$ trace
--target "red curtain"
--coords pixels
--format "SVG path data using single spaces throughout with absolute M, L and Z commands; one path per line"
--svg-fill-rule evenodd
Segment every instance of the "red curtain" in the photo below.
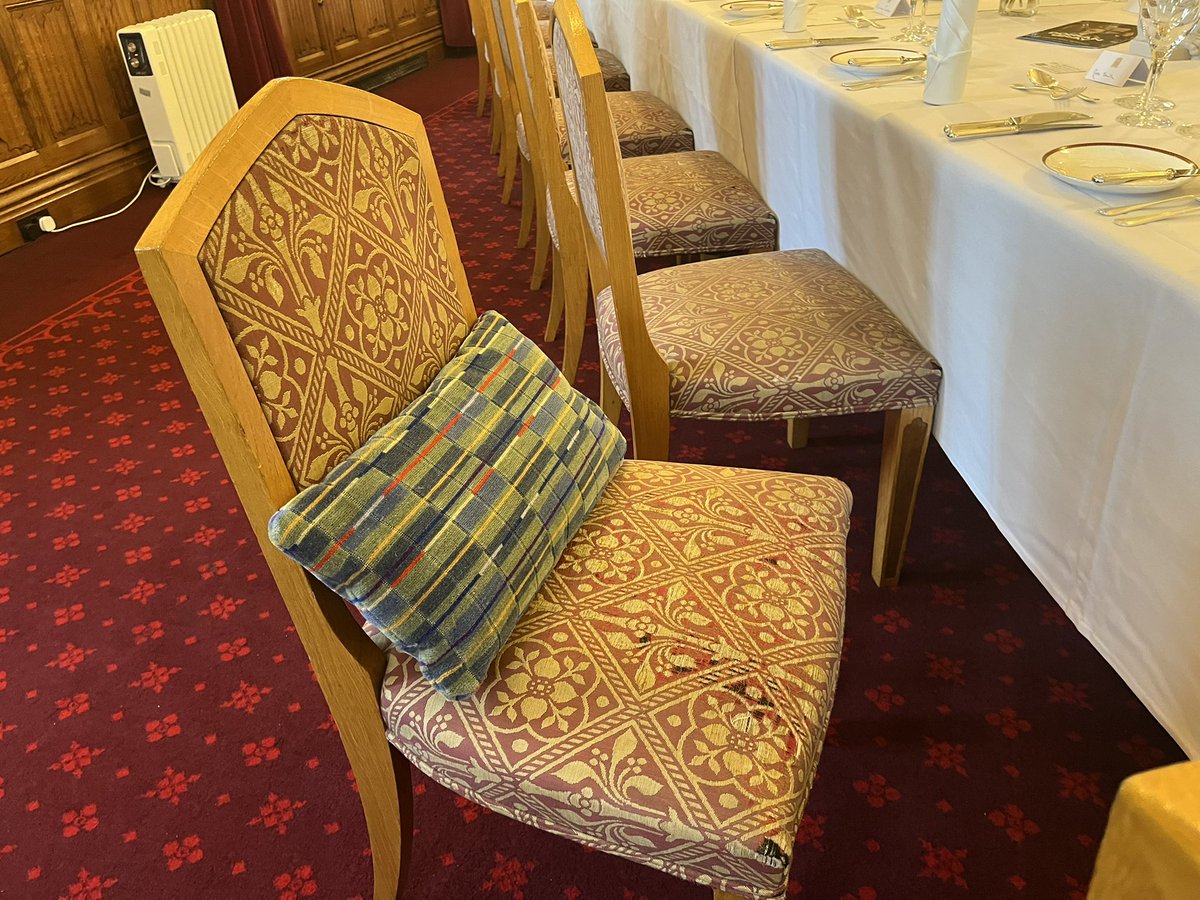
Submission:
M 440 0 L 442 24 L 445 45 L 452 47 L 474 47 L 474 40 L 471 30 L 471 21 L 468 0 Z
M 214 0 L 213 7 L 217 18 L 235 92 L 239 104 L 243 104 L 271 79 L 294 74 L 274 8 L 269 0 Z

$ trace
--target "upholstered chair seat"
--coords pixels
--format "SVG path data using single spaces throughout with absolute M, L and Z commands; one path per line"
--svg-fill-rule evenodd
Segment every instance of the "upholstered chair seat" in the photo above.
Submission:
M 777 245 L 778 220 L 755 189 L 721 154 L 709 150 L 622 159 L 626 199 L 635 256 L 639 258 L 734 252 L 772 251 Z M 567 180 L 571 196 L 577 199 L 577 186 L 572 175 Z
M 649 92 L 614 92 L 609 99 L 611 115 L 623 156 L 628 157 L 690 151 L 694 149 L 694 136 L 689 126 L 671 107 Z M 561 103 L 555 98 L 553 107 L 560 144 L 560 151 L 564 159 L 569 159 L 569 149 Z M 519 145 L 524 156 L 530 157 L 530 150 L 522 114 L 517 115 L 517 130 Z
M 411 657 L 391 652 L 380 703 L 390 738 L 416 766 L 453 791 L 538 828 L 746 897 L 783 897 L 792 849 L 829 716 L 841 646 L 844 580 L 841 555 L 851 503 L 844 485 L 825 477 L 626 460 L 521 621 L 481 687 L 464 701 L 448 702 L 424 681 Z
M 553 4 L 552 0 L 532 0 L 532 4 L 536 15 L 539 20 L 551 20 L 553 16 Z
M 613 92 L 609 98 L 609 108 L 623 157 L 648 156 L 693 151 L 695 146 L 693 132 L 686 122 L 672 107 L 649 91 Z M 555 97 L 553 106 L 562 157 L 569 161 L 569 145 L 561 102 Z
M 936 403 L 942 369 L 873 293 L 820 250 L 799 250 L 706 261 L 644 274 L 638 278 L 646 324 L 652 343 L 668 367 L 670 415 L 687 418 L 767 420 L 922 407 Z M 597 297 L 597 330 L 606 368 L 624 402 L 628 402 L 627 374 L 609 288 Z

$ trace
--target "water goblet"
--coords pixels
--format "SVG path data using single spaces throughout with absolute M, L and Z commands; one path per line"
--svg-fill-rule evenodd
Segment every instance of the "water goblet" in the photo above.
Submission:
M 1136 108 L 1117 117 L 1117 123 L 1136 127 L 1155 128 L 1168 128 L 1174 123 L 1156 105 L 1155 90 L 1164 65 L 1173 51 L 1184 39 L 1200 18 L 1200 0 L 1139 0 L 1139 15 L 1142 31 L 1151 49 L 1150 72 Z
M 925 44 L 931 42 L 935 30 L 925 23 L 924 16 L 928 0 L 908 0 L 909 6 L 909 16 L 904 28 L 895 36 L 894 40 Z M 919 14 L 917 3 L 921 2 L 921 11 Z

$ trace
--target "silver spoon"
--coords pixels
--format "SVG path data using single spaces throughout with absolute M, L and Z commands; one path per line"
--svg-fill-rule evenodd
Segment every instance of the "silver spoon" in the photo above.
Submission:
M 1049 89 L 1052 93 L 1056 91 L 1071 91 L 1051 74 L 1036 67 L 1031 67 L 1028 71 L 1028 78 L 1033 85 Z M 1082 100 L 1092 103 L 1099 102 L 1098 99 L 1083 92 L 1084 88 L 1081 88 L 1071 96 L 1077 96 Z

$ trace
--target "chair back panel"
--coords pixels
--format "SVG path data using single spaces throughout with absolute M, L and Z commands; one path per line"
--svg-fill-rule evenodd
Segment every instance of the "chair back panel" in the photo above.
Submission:
M 512 0 L 486 0 L 490 3 L 492 14 L 492 19 L 495 23 L 502 59 L 510 84 L 516 85 L 517 74 L 511 50 L 509 30 L 505 19 L 504 8 Z
M 530 113 L 527 117 L 526 129 L 534 149 L 535 163 L 542 167 L 543 180 L 549 190 L 553 218 L 559 223 L 578 215 L 574 202 L 570 199 L 566 179 L 566 164 L 561 154 L 560 141 L 553 105 L 555 90 L 548 52 L 544 45 L 535 9 L 529 0 L 516 0 L 514 5 L 516 16 L 513 26 L 514 44 L 520 59 L 519 69 L 527 91 L 525 95 Z
M 289 122 L 250 166 L 203 243 L 199 259 L 290 474 L 299 488 L 316 482 L 417 396 L 454 352 L 468 329 L 456 252 L 439 227 L 425 170 L 415 137 L 353 119 L 327 115 L 301 115 Z
M 598 167 L 608 176 L 620 179 L 618 143 L 605 100 L 603 116 L 588 115 L 585 87 L 589 82 L 594 91 L 597 84 L 603 96 L 603 80 L 597 59 L 581 15 L 572 15 L 572 10 L 558 7 L 556 2 L 552 37 L 554 66 L 571 150 L 572 167 L 577 185 L 577 194 L 585 225 L 605 261 L 609 255 L 600 199 Z M 582 32 L 583 40 L 572 40 L 572 28 Z

